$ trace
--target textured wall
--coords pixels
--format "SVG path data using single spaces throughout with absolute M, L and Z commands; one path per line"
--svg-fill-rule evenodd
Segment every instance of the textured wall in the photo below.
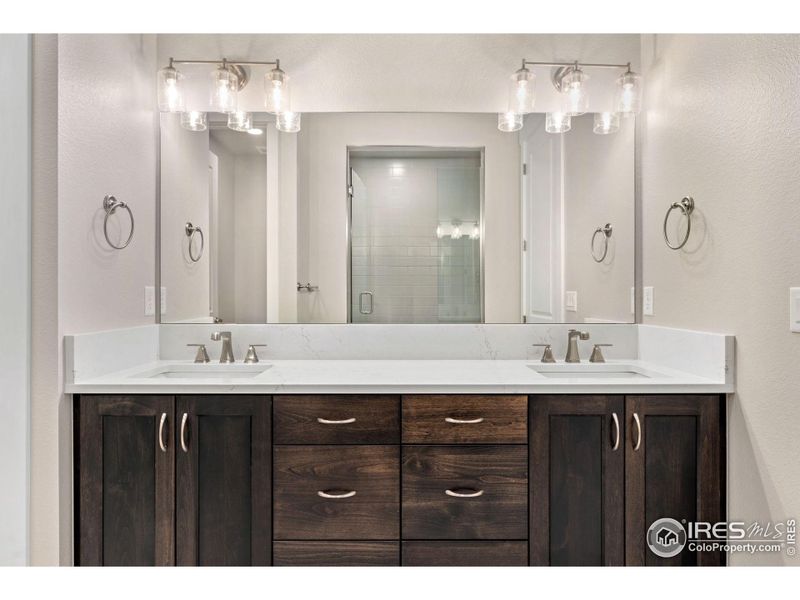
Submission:
M 645 317 L 644 323 L 692 328 L 736 334 L 737 349 L 737 391 L 730 408 L 728 457 L 730 518 L 765 521 L 800 517 L 800 470 L 796 462 L 800 453 L 800 334 L 788 332 L 788 287 L 800 285 L 800 165 L 796 143 L 800 137 L 800 36 L 656 36 L 643 37 L 643 62 L 648 89 L 642 139 L 643 259 L 644 285 L 655 286 L 655 317 Z M 662 239 L 662 220 L 667 206 L 685 195 L 692 195 L 697 203 L 692 235 L 685 251 L 668 251 Z M 797 564 L 797 559 L 763 555 L 732 557 L 733 564 Z

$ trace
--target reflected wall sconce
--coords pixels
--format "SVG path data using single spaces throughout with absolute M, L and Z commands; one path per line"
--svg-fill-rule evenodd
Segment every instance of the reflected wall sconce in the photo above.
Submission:
M 291 110 L 290 78 L 280 67 L 280 60 L 266 61 L 229 61 L 226 57 L 219 60 L 187 60 L 170 58 L 168 66 L 158 70 L 157 79 L 158 107 L 160 112 L 171 113 L 181 113 L 181 125 L 192 131 L 204 131 L 207 127 L 206 111 L 187 111 L 185 103 L 185 75 L 177 69 L 175 65 L 212 65 L 216 67 L 210 74 L 209 110 L 228 114 L 228 127 L 234 131 L 249 132 L 253 130 L 251 113 L 239 110 L 239 93 L 250 81 L 249 67 L 258 66 L 273 66 L 264 76 L 265 109 L 268 113 L 276 115 L 276 128 L 283 132 L 294 133 L 300 131 L 301 115 Z
M 505 113 L 498 113 L 498 130 L 506 132 L 519 131 L 523 126 L 523 116 L 533 112 L 535 100 L 535 90 L 536 76 L 528 67 L 540 67 L 551 68 L 551 83 L 561 96 L 561 110 L 546 113 L 546 131 L 550 133 L 565 133 L 571 129 L 571 117 L 585 114 L 589 108 L 589 75 L 582 69 L 626 69 L 615 81 L 614 110 L 595 114 L 593 132 L 600 134 L 615 133 L 619 128 L 619 115 L 638 114 L 641 108 L 642 96 L 642 76 L 632 71 L 630 63 L 623 64 L 564 62 L 538 62 L 522 59 L 522 65 L 511 77 L 509 92 L 508 109 Z

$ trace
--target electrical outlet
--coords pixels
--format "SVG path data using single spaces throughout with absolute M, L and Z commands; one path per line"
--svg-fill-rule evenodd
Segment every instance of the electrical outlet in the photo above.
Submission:
M 154 286 L 145 286 L 144 291 L 144 316 L 155 316 L 155 290 Z
M 163 286 L 160 289 L 160 309 L 161 315 L 167 314 L 167 288 Z
M 565 291 L 565 310 L 572 312 L 577 312 L 578 306 L 577 291 Z
M 650 286 L 643 287 L 643 311 L 644 315 L 649 316 L 654 316 L 654 288 Z
M 790 331 L 800 333 L 800 287 L 790 288 Z

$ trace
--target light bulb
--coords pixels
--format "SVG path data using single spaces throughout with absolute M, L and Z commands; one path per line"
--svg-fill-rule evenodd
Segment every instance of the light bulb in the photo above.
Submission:
M 238 97 L 239 79 L 235 72 L 223 64 L 211 74 L 212 83 L 210 100 L 211 110 L 224 113 L 231 113 L 237 111 Z
M 300 131 L 301 127 L 301 113 L 289 112 L 283 112 L 277 115 L 276 127 L 279 131 L 287 133 L 295 133 Z
M 498 113 L 498 129 L 503 132 L 512 132 L 519 131 L 523 126 L 523 115 L 512 112 Z
M 563 112 L 546 112 L 545 129 L 547 133 L 563 133 L 568 132 L 571 128 L 571 117 L 567 114 Z
M 625 114 L 637 114 L 640 112 L 642 100 L 642 77 L 639 75 L 629 70 L 618 77 L 616 81 L 615 105 L 618 112 Z
M 267 113 L 278 114 L 291 111 L 291 103 L 289 82 L 290 78 L 286 73 L 279 68 L 274 68 L 265 75 L 264 86 L 265 84 L 265 105 Z
M 526 68 L 522 68 L 515 72 L 511 77 L 509 95 L 508 112 L 522 115 L 533 112 L 535 97 L 535 74 L 531 72 Z
M 173 113 L 184 111 L 184 101 L 181 82 L 184 76 L 171 65 L 159 70 L 157 76 L 158 105 L 159 111 Z
M 207 128 L 207 113 L 198 111 L 186 111 L 181 114 L 181 126 L 190 131 L 205 131 Z
M 618 113 L 604 112 L 602 113 L 595 113 L 594 116 L 593 133 L 602 135 L 614 133 L 619 130 L 620 121 Z
M 473 225 L 472 233 L 470 234 L 470 238 L 474 240 L 476 240 L 480 238 L 480 228 L 478 222 Z
M 232 130 L 240 132 L 249 132 L 252 128 L 252 114 L 249 112 L 241 111 L 237 111 L 229 114 L 228 116 L 227 127 Z
M 588 96 L 586 86 L 588 76 L 579 67 L 575 67 L 561 79 L 561 91 L 565 98 L 565 102 L 564 111 L 571 116 L 578 116 L 583 114 L 587 111 L 588 103 Z
M 451 239 L 456 240 L 461 238 L 462 234 L 460 224 L 454 224 L 451 233 Z

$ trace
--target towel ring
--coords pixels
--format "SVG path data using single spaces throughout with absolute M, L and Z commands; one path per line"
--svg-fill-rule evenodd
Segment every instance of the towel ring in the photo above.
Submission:
M 191 262 L 197 263 L 202 258 L 204 249 L 204 234 L 202 230 L 199 226 L 195 226 L 190 222 L 185 223 L 185 232 L 189 240 L 188 251 Z M 198 254 L 196 257 L 193 253 L 193 238 L 195 233 L 200 233 L 200 249 Z
M 591 239 L 591 254 L 595 262 L 600 263 L 606 258 L 608 251 L 609 238 L 611 237 L 613 229 L 610 223 L 608 223 L 603 227 L 598 227 L 594 232 Z M 604 242 L 602 256 L 598 257 L 595 252 L 595 239 L 598 234 L 604 234 L 603 241 Z
M 102 206 L 106 214 L 104 219 L 103 228 L 104 236 L 108 244 L 113 248 L 119 250 L 126 248 L 129 244 L 134 234 L 135 223 L 134 222 L 134 217 L 130 208 L 125 202 L 119 201 L 112 195 L 105 195 Z M 125 242 L 119 246 L 116 245 L 110 240 L 107 228 L 109 217 L 115 213 L 118 208 L 127 210 L 131 223 L 129 236 Z
M 695 206 L 694 201 L 692 197 L 686 196 L 679 202 L 673 202 L 668 209 L 664 218 L 663 229 L 664 239 L 667 246 L 673 250 L 679 250 L 686 244 L 689 238 L 691 230 L 691 215 Z M 684 238 L 679 244 L 675 245 L 671 244 L 667 232 L 667 226 L 670 214 L 674 209 L 679 209 L 687 219 L 687 229 Z

